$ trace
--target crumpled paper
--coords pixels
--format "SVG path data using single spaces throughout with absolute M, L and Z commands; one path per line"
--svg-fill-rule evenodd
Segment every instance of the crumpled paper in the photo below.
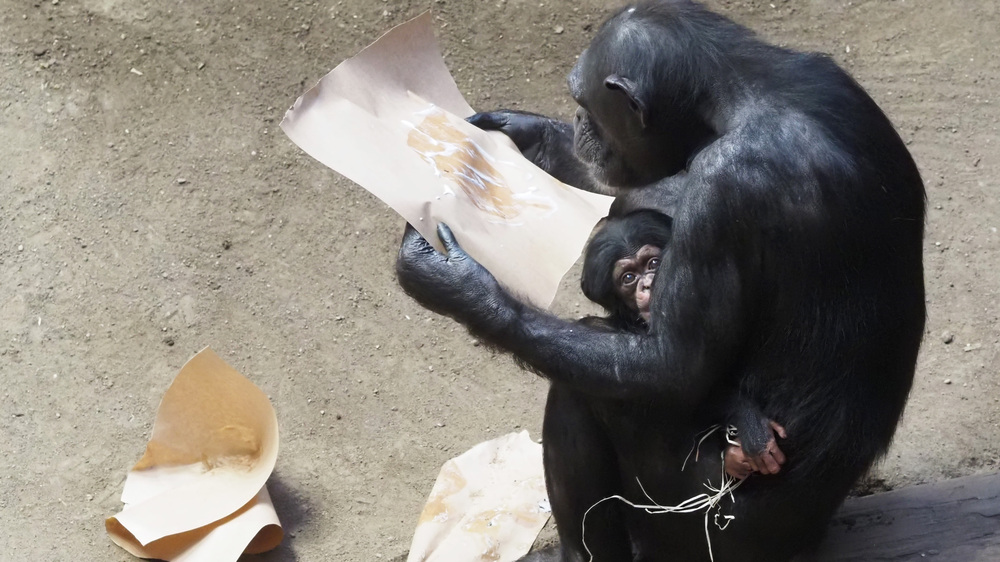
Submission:
M 396 27 L 352 58 L 342 63 L 296 101 L 280 125 L 290 139 L 313 157 L 370 191 L 399 213 L 429 241 L 441 250 L 435 230 L 439 221 L 449 224 L 462 247 L 509 289 L 544 308 L 550 304 L 562 277 L 578 258 L 596 222 L 607 214 L 612 198 L 579 190 L 560 183 L 524 158 L 503 133 L 482 131 L 463 120 L 474 112 L 461 95 L 437 48 L 430 13 L 426 13 Z
M 551 514 L 544 481 L 541 445 L 532 441 L 525 430 L 484 442 L 444 464 L 421 515 L 411 545 L 407 562 L 507 562 L 516 560 L 527 553 Z
M 137 557 L 184 562 L 235 562 L 242 553 L 260 553 L 278 546 L 284 535 L 265 485 L 276 463 L 279 439 L 276 415 L 266 394 L 206 347 L 185 364 L 163 396 L 144 455 L 128 473 L 122 496 L 125 509 L 105 521 L 111 540 Z

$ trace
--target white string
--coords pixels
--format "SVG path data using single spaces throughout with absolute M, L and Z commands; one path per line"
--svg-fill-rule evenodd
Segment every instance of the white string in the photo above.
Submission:
M 730 445 L 741 446 L 741 442 L 737 441 L 738 437 L 738 431 L 735 425 L 727 425 L 726 430 L 725 437 L 728 444 Z
M 687 462 L 694 453 L 694 461 L 698 463 L 699 457 L 700 447 L 704 440 L 721 427 L 721 424 L 715 424 L 695 435 L 693 445 L 685 457 L 681 467 L 682 473 L 686 468 Z
M 706 539 L 710 560 L 714 562 L 709 529 L 709 516 L 714 511 L 713 523 L 721 530 L 725 530 L 736 516 L 722 514 L 720 503 L 727 495 L 735 503 L 734 491 L 745 481 L 729 476 L 725 471 L 725 450 L 721 454 L 721 486 L 715 488 L 708 479 L 704 484 L 709 493 L 698 494 L 674 506 L 663 506 L 651 498 L 637 477 L 636 482 L 650 504 L 637 504 L 619 495 L 614 495 L 601 499 L 587 509 L 583 517 L 581 535 L 583 545 L 588 555 L 589 562 L 593 562 L 593 555 L 586 543 L 586 519 L 592 509 L 608 500 L 618 500 L 636 509 L 640 509 L 651 515 L 673 513 L 695 513 L 701 511 L 705 511 L 704 526 Z M 695 443 L 682 464 L 681 471 L 685 469 L 688 460 L 693 453 L 697 463 L 700 446 L 711 434 L 723 427 L 720 423 L 708 428 L 695 436 Z M 737 434 L 735 426 L 726 426 L 725 431 L 726 442 L 739 445 L 734 440 Z

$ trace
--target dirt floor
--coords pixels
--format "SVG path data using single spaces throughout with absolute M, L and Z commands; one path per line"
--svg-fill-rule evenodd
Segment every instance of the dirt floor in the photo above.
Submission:
M 383 204 L 302 153 L 276 127 L 286 109 L 311 83 L 392 26 L 432 6 L 446 60 L 474 108 L 517 107 L 568 117 L 573 109 L 563 76 L 615 1 L 323 0 L 319 2 L 95 0 L 0 1 L 0 511 L 0 558 L 8 560 L 130 560 L 104 533 L 103 519 L 117 511 L 125 472 L 143 451 L 160 397 L 176 372 L 191 355 L 208 344 L 270 395 L 280 420 L 282 448 L 270 487 L 288 536 L 265 560 L 394 560 L 404 555 L 419 511 L 442 462 L 480 441 L 524 427 L 538 436 L 546 384 L 474 343 L 455 323 L 420 310 L 395 284 L 392 266 L 404 222 Z M 1000 469 L 1000 322 L 998 316 L 1000 237 L 1000 102 L 1000 8 L 994 0 L 716 1 L 709 4 L 777 43 L 830 53 L 857 77 L 893 119 L 925 175 L 929 204 L 925 249 L 929 322 L 912 397 L 894 447 L 867 483 L 876 490 Z M 565 317 L 588 311 L 571 275 L 555 307 Z

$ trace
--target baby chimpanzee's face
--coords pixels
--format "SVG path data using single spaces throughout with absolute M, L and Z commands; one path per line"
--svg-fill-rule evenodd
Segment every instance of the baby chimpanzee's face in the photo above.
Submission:
M 661 248 L 647 244 L 639 249 L 635 254 L 627 256 L 616 261 L 611 274 L 616 293 L 621 300 L 631 309 L 637 311 L 645 322 L 649 322 L 650 289 L 660 260 Z

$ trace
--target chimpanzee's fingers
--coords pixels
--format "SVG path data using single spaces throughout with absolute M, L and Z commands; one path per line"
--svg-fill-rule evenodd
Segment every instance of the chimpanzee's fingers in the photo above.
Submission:
M 399 253 L 399 261 L 409 256 L 423 254 L 436 251 L 411 224 L 407 223 L 400 248 Z
M 426 242 L 418 231 L 408 222 L 407 222 L 405 227 L 400 249 L 400 255 L 420 247 L 421 242 Z
M 749 465 L 743 461 L 744 458 L 742 450 L 739 446 L 730 445 L 725 449 L 723 458 L 724 470 L 730 476 L 742 480 L 749 474 Z
M 726 467 L 726 473 L 730 476 L 739 480 L 743 480 L 747 478 L 751 472 L 748 467 L 741 465 L 740 466 Z
M 490 112 L 480 112 L 466 118 L 467 122 L 483 130 L 500 130 L 509 123 L 509 114 L 505 111 L 499 110 Z
M 453 233 L 445 223 L 439 223 L 437 227 L 437 232 L 449 257 L 454 257 L 457 255 L 464 255 L 464 251 L 460 246 L 455 238 Z
M 407 222 L 404 229 L 404 233 L 403 237 L 404 243 L 410 238 L 414 236 L 420 236 L 419 232 L 408 222 Z
M 762 474 L 775 474 L 781 471 L 780 465 L 769 450 L 762 455 Z
M 786 457 L 776 443 L 773 441 L 769 444 L 768 449 L 775 459 L 779 465 L 783 465 L 786 461 Z
M 742 480 L 748 477 L 752 472 L 749 465 L 746 463 L 731 463 L 727 462 L 725 465 L 725 472 L 730 476 L 739 480 Z
M 769 420 L 769 424 L 772 430 L 776 432 L 781 439 L 787 438 L 787 433 L 784 427 L 779 424 L 773 420 Z

